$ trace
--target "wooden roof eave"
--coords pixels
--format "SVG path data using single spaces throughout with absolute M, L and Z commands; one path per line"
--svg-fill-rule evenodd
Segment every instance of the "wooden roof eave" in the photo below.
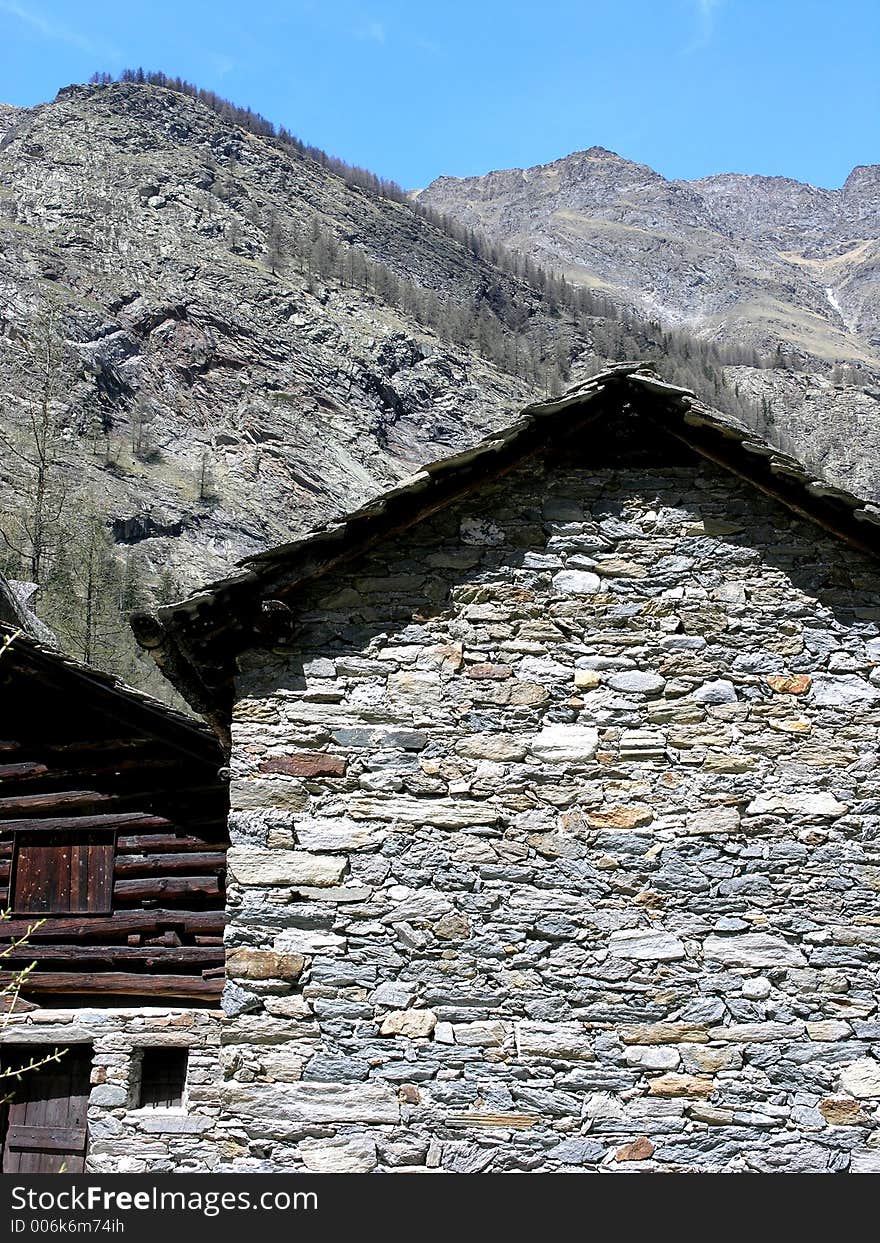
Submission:
M 129 686 L 114 676 L 86 665 L 54 649 L 47 648 L 30 636 L 0 622 L 0 643 L 6 638 L 11 639 L 9 651 L 13 663 L 11 673 L 24 667 L 47 686 L 62 690 L 73 686 L 88 695 L 95 709 L 122 726 L 130 726 L 205 764 L 214 765 L 223 758 L 218 755 L 216 736 L 204 723 L 190 718 L 146 693 Z

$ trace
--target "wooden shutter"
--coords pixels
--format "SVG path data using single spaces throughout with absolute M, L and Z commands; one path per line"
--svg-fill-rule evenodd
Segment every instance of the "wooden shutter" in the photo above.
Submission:
M 23 831 L 16 834 L 12 907 L 16 915 L 108 914 L 112 909 L 113 874 L 115 851 L 115 834 L 107 831 L 67 833 L 49 831 L 31 832 Z

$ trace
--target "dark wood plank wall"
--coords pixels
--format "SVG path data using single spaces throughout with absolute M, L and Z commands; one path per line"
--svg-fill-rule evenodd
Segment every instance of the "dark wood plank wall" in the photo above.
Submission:
M 0 908 L 24 908 L 0 926 L 0 949 L 32 928 L 27 945 L 13 950 L 3 965 L 11 969 L 37 962 L 22 996 L 45 1005 L 54 996 L 66 1004 L 77 997 L 174 998 L 213 1003 L 220 995 L 223 973 L 224 882 L 228 788 L 217 774 L 224 758 L 212 740 L 164 726 L 160 717 L 113 710 L 113 695 L 95 695 L 62 677 L 46 681 L 6 656 L 0 684 Z

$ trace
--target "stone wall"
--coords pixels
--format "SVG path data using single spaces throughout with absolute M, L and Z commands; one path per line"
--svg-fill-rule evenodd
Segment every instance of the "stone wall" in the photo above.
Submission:
M 224 1159 L 230 1159 L 240 1150 L 234 1139 L 226 1139 L 220 1116 L 218 1056 L 220 1019 L 218 1012 L 178 1007 L 110 1008 L 84 1008 L 68 1009 L 37 1009 L 9 1017 L 0 1033 L 0 1045 L 11 1066 L 22 1064 L 10 1045 L 44 1046 L 48 1051 L 83 1045 L 91 1048 L 92 1071 L 88 1115 L 88 1143 L 86 1171 L 95 1173 L 194 1172 L 215 1170 Z M 186 1091 L 181 1109 L 139 1108 L 140 1068 L 142 1050 L 158 1046 L 186 1047 L 188 1051 Z
M 571 1169 L 880 1171 L 880 1026 L 875 985 L 880 942 L 880 765 L 880 577 L 866 560 L 735 479 L 698 464 L 551 468 L 539 461 L 322 582 L 307 603 L 297 647 L 244 657 L 235 707 L 223 1107 L 241 1150 L 228 1169 L 521 1171 Z

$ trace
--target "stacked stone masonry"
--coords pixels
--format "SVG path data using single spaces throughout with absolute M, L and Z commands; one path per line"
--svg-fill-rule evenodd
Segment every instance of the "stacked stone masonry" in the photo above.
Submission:
M 880 1171 L 880 1016 L 877 1009 L 880 866 L 880 575 L 870 561 L 713 466 L 687 461 L 595 466 L 538 460 L 319 581 L 304 601 L 296 647 L 248 652 L 240 661 L 234 739 L 222 1098 L 227 1170 L 668 1171 Z

